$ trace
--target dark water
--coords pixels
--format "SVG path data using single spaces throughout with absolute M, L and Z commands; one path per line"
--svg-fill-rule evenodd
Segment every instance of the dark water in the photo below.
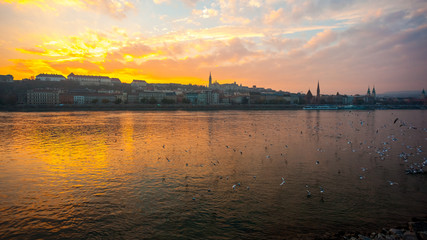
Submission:
M 7 239 L 194 239 L 218 239 L 241 238 L 247 239 L 312 238 L 327 232 L 355 230 L 369 232 L 407 222 L 413 217 L 425 216 L 427 212 L 427 198 L 426 175 L 408 175 L 404 172 L 410 165 L 424 162 L 426 158 L 425 147 L 427 140 L 427 111 L 229 111 L 195 112 L 84 112 L 36 113 L 0 113 L 0 239 Z M 307 190 L 311 192 L 311 197 L 307 198 Z

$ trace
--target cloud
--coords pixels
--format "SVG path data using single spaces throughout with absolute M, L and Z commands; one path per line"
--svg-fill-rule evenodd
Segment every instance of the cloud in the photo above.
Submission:
M 312 51 L 315 50 L 320 47 L 328 45 L 335 41 L 337 38 L 337 34 L 330 29 L 327 29 L 317 34 L 308 41 L 303 47 Z
M 44 11 L 56 11 L 61 8 L 65 7 L 69 7 L 77 9 L 84 9 L 99 12 L 110 16 L 116 18 L 122 18 L 126 17 L 126 13 L 135 8 L 134 4 L 130 1 L 126 0 L 70 0 L 64 1 L 42 0 L 20 0 L 16 1 L 10 0 L 5 0 L 5 2 L 21 8 L 27 5 L 35 6 Z
M 273 24 L 279 22 L 284 17 L 284 13 L 283 8 L 280 8 L 276 10 L 271 10 L 268 14 L 264 16 L 264 22 L 267 24 Z
M 205 7 L 204 8 L 203 10 L 192 9 L 192 14 L 197 16 L 200 17 L 205 18 L 209 18 L 214 17 L 218 15 L 218 11 L 214 9 L 213 8 L 209 9 Z
M 154 0 L 152 1 L 156 4 L 168 3 L 171 1 L 167 0 Z

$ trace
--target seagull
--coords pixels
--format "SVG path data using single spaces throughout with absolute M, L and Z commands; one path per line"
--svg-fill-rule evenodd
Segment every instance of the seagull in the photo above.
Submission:
M 285 180 L 283 176 L 282 178 L 282 183 L 279 185 L 283 186 L 281 185 L 285 184 Z
M 387 182 L 391 185 L 398 185 L 398 183 L 396 182 L 389 181 Z

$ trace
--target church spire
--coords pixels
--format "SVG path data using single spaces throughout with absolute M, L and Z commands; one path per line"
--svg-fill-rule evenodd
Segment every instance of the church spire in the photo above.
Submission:
M 320 95 L 320 91 L 319 82 L 318 80 L 317 91 L 317 96 L 319 99 Z
M 211 73 L 210 71 L 209 80 L 209 89 L 212 85 L 212 80 Z
M 368 85 L 367 95 L 370 96 L 371 94 L 370 87 Z

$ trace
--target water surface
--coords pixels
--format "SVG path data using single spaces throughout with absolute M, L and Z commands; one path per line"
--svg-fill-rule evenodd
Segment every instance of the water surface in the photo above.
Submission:
M 406 175 L 405 170 L 414 164 L 419 164 L 426 160 L 425 146 L 427 139 L 427 111 L 408 110 L 390 111 L 299 111 L 119 112 L 0 113 L 0 239 L 134 239 L 139 238 L 168 239 L 218 239 L 241 238 L 249 239 L 310 238 L 329 232 L 356 230 L 368 232 L 404 223 L 427 212 L 426 175 Z M 312 194 L 307 198 L 307 190 Z

